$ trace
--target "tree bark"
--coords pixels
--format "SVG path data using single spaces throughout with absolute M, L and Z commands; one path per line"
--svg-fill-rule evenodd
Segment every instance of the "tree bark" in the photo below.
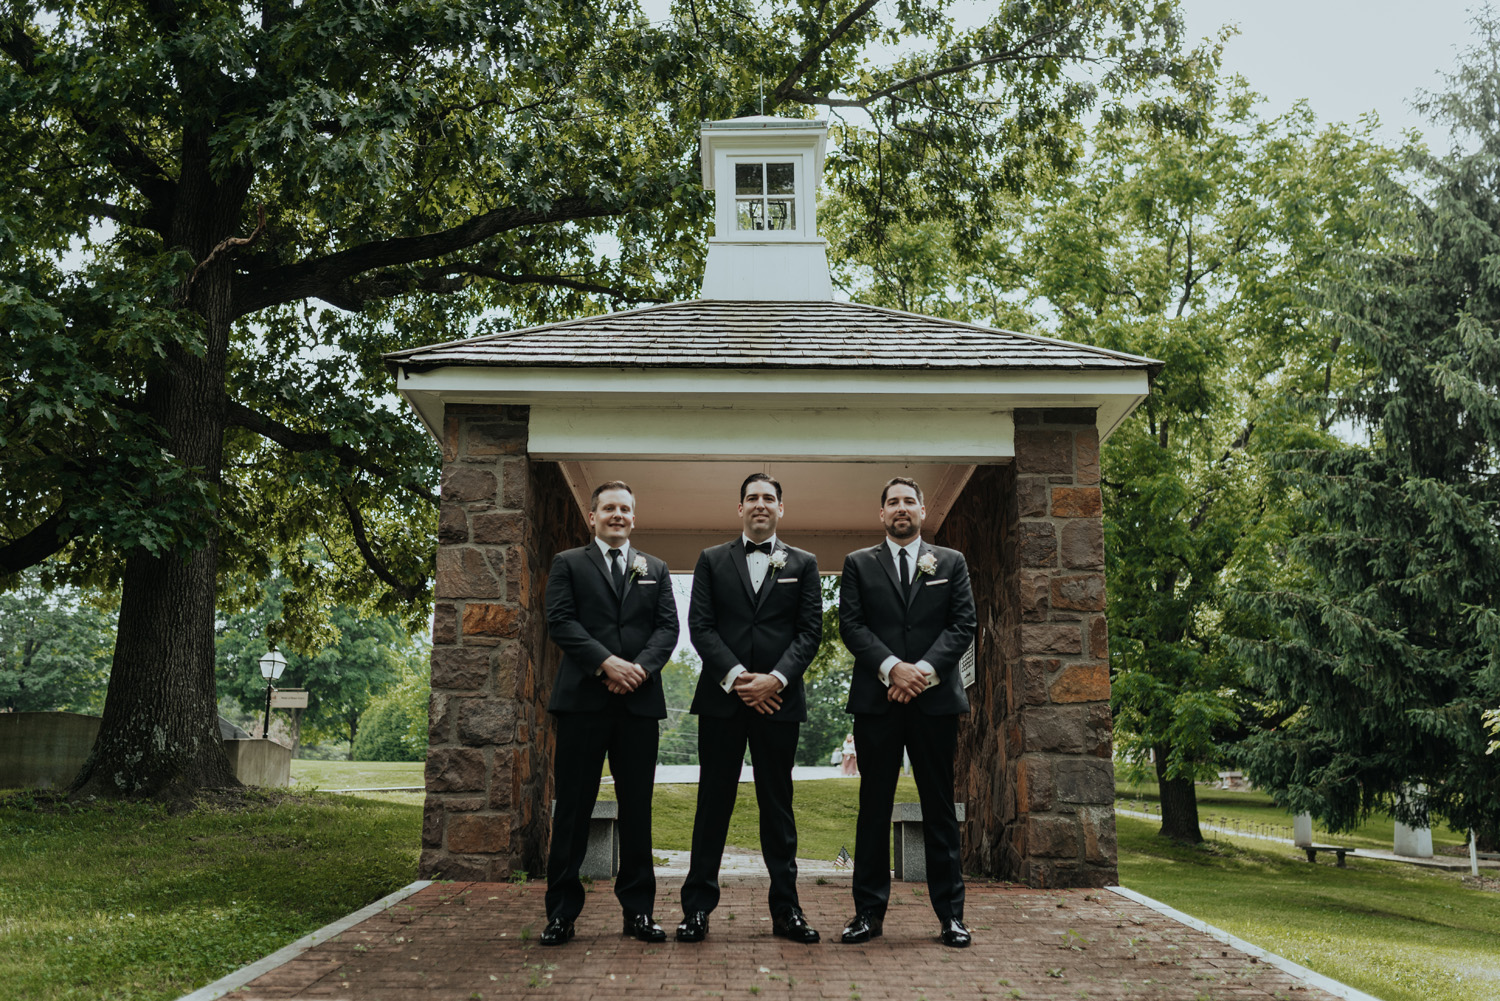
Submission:
M 153 554 L 141 547 L 126 555 L 116 644 L 102 722 L 93 749 L 72 786 L 72 795 L 185 799 L 201 788 L 238 787 L 218 730 L 213 648 L 219 533 L 211 524 L 202 547 Z M 186 286 L 184 311 L 194 313 L 205 343 L 200 354 L 173 344 L 160 366 L 147 379 L 145 402 L 164 435 L 163 448 L 215 488 L 220 484 L 225 423 L 224 394 L 227 353 L 233 312 L 229 255 L 219 255 Z M 173 214 L 170 245 L 186 247 L 200 263 L 237 227 L 248 186 L 249 172 L 236 172 L 220 183 L 210 173 L 207 133 L 184 136 L 182 173 Z
M 1196 799 L 1195 785 L 1191 778 L 1167 778 L 1166 771 L 1170 749 L 1164 746 L 1154 748 L 1155 766 L 1158 779 L 1162 824 L 1159 835 L 1192 843 L 1202 842 Z

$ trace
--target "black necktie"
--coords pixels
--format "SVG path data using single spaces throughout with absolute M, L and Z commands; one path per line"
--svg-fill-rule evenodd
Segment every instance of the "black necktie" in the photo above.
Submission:
M 909 557 L 906 548 L 900 549 L 900 578 L 904 594 L 909 594 L 911 582 L 910 574 Z
M 772 541 L 768 541 L 757 544 L 747 539 L 744 543 L 745 551 L 747 555 L 757 552 L 762 552 L 769 555 L 772 551 Z
M 610 563 L 612 580 L 618 597 L 623 591 L 625 577 L 621 549 L 613 548 L 608 551 Z

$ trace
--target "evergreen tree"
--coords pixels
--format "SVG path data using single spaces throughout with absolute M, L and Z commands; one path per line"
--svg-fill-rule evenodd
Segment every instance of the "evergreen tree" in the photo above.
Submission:
M 1346 259 L 1346 276 L 1319 302 L 1364 369 L 1351 390 L 1327 401 L 1328 413 L 1346 420 L 1367 439 L 1363 444 L 1286 452 L 1280 481 L 1304 520 L 1290 551 L 1293 561 L 1278 583 L 1247 596 L 1247 605 L 1273 632 L 1238 644 L 1252 663 L 1250 679 L 1266 693 L 1266 712 L 1280 723 L 1249 738 L 1242 749 L 1246 771 L 1284 806 L 1316 815 L 1330 830 L 1348 830 L 1379 805 L 1407 823 L 1426 823 L 1431 813 L 1492 839 L 1500 826 L 1500 757 L 1487 755 L 1482 712 L 1500 702 L 1500 269 L 1500 24 L 1486 14 L 1478 22 L 1483 42 L 1468 53 L 1446 92 L 1426 97 L 1423 110 L 1451 128 L 1454 144 L 1446 156 L 1410 149 L 1408 167 L 1423 180 L 1424 195 L 1387 183 L 1384 244 Z

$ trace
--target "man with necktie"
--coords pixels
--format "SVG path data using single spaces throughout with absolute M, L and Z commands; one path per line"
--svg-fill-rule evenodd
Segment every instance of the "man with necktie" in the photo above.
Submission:
M 820 937 L 803 916 L 796 888 L 796 831 L 792 808 L 792 771 L 801 722 L 807 718 L 802 676 L 821 644 L 822 605 L 817 564 L 814 555 L 783 543 L 775 533 L 784 512 L 781 484 L 765 473 L 755 473 L 741 483 L 739 510 L 743 535 L 701 553 L 694 574 L 689 616 L 690 636 L 703 664 L 691 711 L 699 716 L 698 738 L 700 769 L 690 868 L 681 893 L 684 918 L 675 935 L 680 942 L 700 942 L 707 934 L 709 916 L 720 901 L 718 875 L 747 745 L 750 752 L 759 811 L 762 854 L 771 878 L 768 900 L 773 934 L 804 944 L 816 943 Z
M 613 890 L 623 910 L 624 934 L 646 942 L 662 942 L 666 935 L 652 917 L 655 883 L 651 846 L 651 809 L 660 720 L 667 716 L 660 672 L 674 650 L 679 628 L 669 569 L 664 562 L 635 549 L 629 542 L 635 515 L 634 491 L 622 481 L 609 481 L 594 488 L 588 520 L 594 536 L 588 545 L 561 553 L 554 559 L 545 592 L 549 635 L 563 653 L 547 708 L 556 722 L 553 784 L 556 798 L 545 901 L 548 923 L 539 939 L 543 946 L 562 945 L 572 938 L 585 895 L 579 874 L 587 849 L 589 826 L 607 754 L 619 807 L 620 866 Z
M 929 898 L 940 923 L 940 940 L 951 947 L 968 947 L 972 937 L 963 922 L 964 889 L 960 860 L 960 837 L 953 796 L 958 716 L 968 711 L 959 664 L 976 631 L 976 610 L 963 554 L 922 541 L 920 533 L 925 513 L 920 486 L 912 479 L 896 476 L 883 489 L 879 516 L 887 536 L 878 546 L 849 554 L 844 562 L 840 603 L 840 633 L 855 662 L 846 711 L 854 715 L 854 737 L 861 775 L 853 881 L 856 913 L 840 935 L 843 943 L 862 943 L 880 935 L 890 894 L 889 823 L 904 749 L 908 750 L 922 810 Z

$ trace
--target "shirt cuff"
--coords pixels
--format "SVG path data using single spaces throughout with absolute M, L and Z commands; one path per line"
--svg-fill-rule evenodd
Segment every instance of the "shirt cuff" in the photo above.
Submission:
M 740 675 L 746 673 L 746 669 L 742 665 L 736 664 L 723 677 L 719 683 L 721 688 L 727 693 L 732 691 L 734 681 Z
M 789 683 L 787 678 L 780 672 L 775 670 L 768 672 L 779 681 L 781 685 L 781 690 L 785 689 Z
M 918 670 L 922 671 L 926 678 L 926 688 L 934 687 L 940 683 L 940 679 L 934 667 L 928 662 L 921 660 L 914 665 Z
M 889 688 L 890 682 L 889 673 L 894 666 L 901 661 L 894 654 L 886 658 L 881 664 L 878 671 L 879 677 L 882 683 Z

